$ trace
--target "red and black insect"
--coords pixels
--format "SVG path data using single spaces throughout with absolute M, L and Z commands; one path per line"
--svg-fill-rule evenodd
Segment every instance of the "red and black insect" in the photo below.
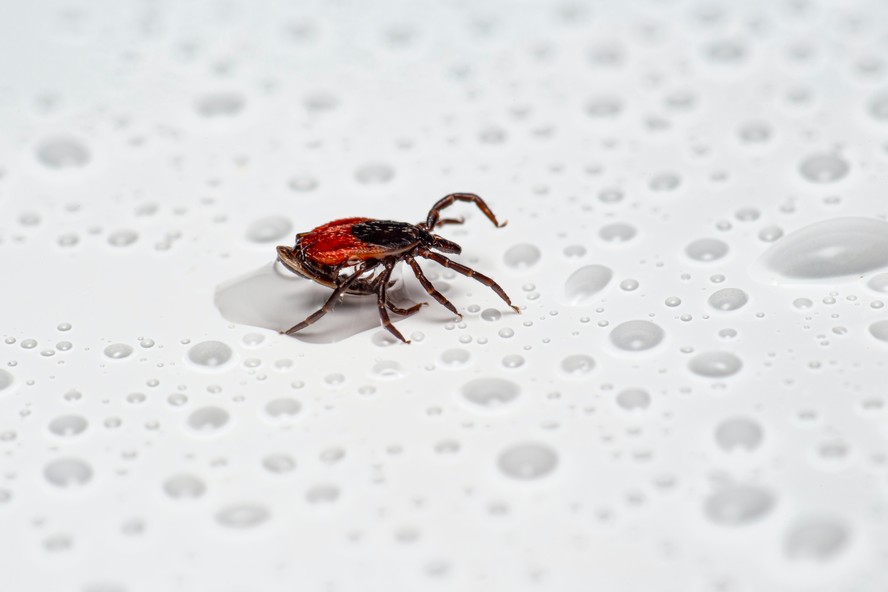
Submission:
M 427 302 L 423 302 L 406 309 L 400 308 L 388 301 L 386 291 L 390 286 L 390 277 L 395 266 L 401 260 L 406 261 L 425 290 L 437 301 L 456 315 L 462 316 L 448 299 L 434 288 L 416 261 L 416 257 L 424 257 L 488 286 L 518 313 L 504 290 L 493 280 L 434 251 L 456 254 L 461 253 L 461 246 L 430 232 L 439 226 L 464 223 L 464 218 L 440 218 L 440 211 L 459 201 L 475 203 L 490 221 L 498 227 L 505 226 L 506 222 L 500 223 L 487 205 L 477 194 L 455 193 L 446 196 L 432 206 L 425 221 L 417 224 L 359 217 L 336 220 L 296 236 L 295 247 L 277 246 L 278 258 L 284 266 L 299 275 L 335 290 L 321 308 L 283 333 L 292 334 L 309 326 L 331 311 L 345 294 L 376 295 L 381 324 L 399 340 L 409 343 L 391 322 L 386 308 L 399 315 L 411 315 Z

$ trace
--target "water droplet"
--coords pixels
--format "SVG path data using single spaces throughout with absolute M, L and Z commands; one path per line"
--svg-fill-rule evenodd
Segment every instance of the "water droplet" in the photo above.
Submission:
M 292 191 L 302 193 L 312 191 L 317 188 L 319 184 L 317 179 L 310 175 L 304 174 L 302 175 L 297 175 L 290 178 L 288 185 Z
M 629 388 L 623 390 L 617 394 L 616 401 L 621 408 L 626 410 L 645 409 L 650 406 L 651 398 L 650 394 L 646 390 L 639 388 Z
M 255 527 L 267 521 L 270 517 L 270 513 L 267 507 L 261 504 L 249 503 L 236 503 L 228 506 L 219 511 L 215 516 L 216 522 L 225 527 L 236 529 L 247 529 Z
M 204 433 L 211 433 L 221 429 L 229 422 L 229 413 L 225 410 L 218 407 L 210 406 L 197 409 L 192 412 L 187 419 L 187 423 L 190 428 L 196 431 Z
M 49 424 L 49 428 L 50 432 L 56 435 L 64 437 L 70 437 L 78 435 L 85 431 L 88 425 L 88 421 L 84 417 L 77 415 L 64 415 L 55 418 Z
M 742 367 L 742 363 L 741 359 L 732 353 L 724 351 L 711 351 L 698 354 L 689 361 L 688 366 L 691 372 L 700 376 L 711 378 L 720 378 L 730 376 L 737 373 Z
M 288 219 L 282 216 L 269 216 L 253 221 L 248 227 L 246 233 L 246 237 L 249 241 L 262 244 L 276 241 L 282 239 L 290 234 L 292 230 L 292 224 Z
M 129 357 L 134 351 L 133 347 L 127 344 L 120 343 L 116 343 L 107 346 L 104 350 L 104 355 L 112 359 L 123 359 Z
M 619 349 L 625 351 L 644 351 L 655 347 L 664 340 L 665 334 L 662 328 L 656 324 L 652 322 L 644 320 L 633 320 L 622 323 L 614 328 L 610 334 L 610 341 Z
M 871 277 L 867 283 L 867 287 L 877 292 L 888 294 L 888 272 L 882 272 Z
M 502 317 L 502 313 L 498 309 L 492 308 L 487 308 L 482 311 L 480 315 L 482 319 L 486 321 L 493 322 L 498 321 Z
M 508 477 L 519 480 L 535 480 L 546 476 L 552 472 L 558 464 L 558 456 L 555 450 L 545 444 L 534 442 L 526 442 L 510 446 L 499 455 L 497 465 L 500 471 Z
M 827 516 L 810 516 L 799 521 L 790 528 L 784 540 L 784 552 L 789 559 L 799 561 L 806 561 L 820 563 L 832 560 L 846 548 L 851 538 L 851 532 L 847 524 L 838 518 Z
M 123 247 L 131 245 L 138 239 L 139 235 L 135 231 L 123 229 L 113 232 L 108 238 L 108 243 L 113 246 L 118 247 Z
M 618 222 L 606 225 L 600 229 L 599 234 L 600 238 L 607 242 L 616 243 L 621 243 L 630 241 L 636 236 L 637 232 L 636 228 L 630 224 Z
M 277 453 L 266 456 L 261 463 L 265 469 L 272 473 L 280 474 L 292 472 L 296 466 L 296 462 L 291 455 L 284 453 Z
M 739 526 L 751 523 L 767 515 L 773 508 L 775 501 L 774 496 L 769 490 L 755 486 L 735 484 L 722 486 L 705 500 L 704 513 L 709 520 L 716 524 L 724 526 Z
M 92 468 L 87 463 L 75 458 L 63 458 L 52 461 L 45 466 L 44 471 L 44 476 L 49 483 L 57 487 L 66 488 L 82 486 L 91 481 L 93 474 Z
M 359 167 L 355 172 L 354 177 L 360 183 L 366 185 L 375 185 L 388 183 L 395 177 L 395 172 L 393 168 L 387 164 L 383 163 L 369 163 Z
M 205 341 L 194 345 L 188 350 L 188 357 L 190 361 L 200 366 L 209 368 L 216 367 L 223 365 L 231 359 L 233 355 L 232 349 L 225 343 L 218 341 Z
M 734 288 L 725 288 L 717 291 L 710 295 L 708 302 L 711 307 L 717 310 L 726 311 L 731 311 L 736 310 L 744 306 L 748 301 L 748 295 L 743 290 Z
M 59 170 L 85 167 L 90 162 L 91 158 L 90 152 L 86 145 L 77 138 L 66 136 L 55 136 L 47 139 L 40 143 L 36 150 L 36 157 L 39 162 L 49 168 Z
M 187 474 L 175 475 L 166 479 L 163 485 L 163 489 L 167 496 L 175 500 L 196 499 L 203 496 L 207 488 L 205 482 L 201 479 L 193 475 Z
M 471 354 L 467 350 L 461 349 L 447 349 L 441 355 L 441 360 L 444 365 L 451 367 L 458 367 L 465 366 L 471 358 Z
M 478 378 L 463 385 L 460 391 L 464 399 L 475 405 L 490 409 L 494 409 L 511 403 L 519 397 L 521 391 L 519 386 L 513 382 L 498 378 Z
M 335 502 L 340 496 L 340 489 L 336 485 L 328 484 L 321 484 L 310 487 L 306 493 L 305 496 L 306 501 L 311 504 L 328 503 Z
M 829 152 L 830 153 L 818 153 L 810 155 L 803 159 L 799 165 L 799 171 L 802 176 L 809 181 L 820 184 L 835 182 L 847 176 L 850 170 L 850 164 L 838 154 Z
M 869 331 L 872 336 L 879 340 L 884 342 L 888 342 L 888 320 L 882 320 L 871 323 L 869 327 Z
M 793 232 L 772 245 L 760 258 L 759 263 L 765 268 L 776 273 L 781 278 L 791 280 L 810 280 L 831 279 L 856 276 L 888 266 L 888 222 L 860 217 L 844 217 L 817 222 Z
M 379 378 L 386 379 L 395 379 L 404 377 L 405 375 L 403 368 L 398 362 L 391 360 L 383 360 L 374 364 L 371 370 L 372 374 Z
M 265 406 L 265 412 L 271 417 L 276 419 L 287 418 L 291 418 L 299 415 L 302 409 L 302 405 L 300 401 L 290 398 L 280 398 L 269 401 Z
M 739 449 L 750 451 L 754 450 L 761 445 L 763 438 L 763 430 L 757 421 L 744 417 L 732 417 L 722 421 L 717 427 L 715 433 L 715 440 L 720 448 L 729 452 Z
M 722 258 L 729 252 L 729 245 L 720 239 L 710 238 L 702 238 L 694 241 L 687 245 L 685 252 L 690 259 L 701 262 L 711 262 Z
M 590 356 L 583 354 L 574 354 L 564 358 L 561 363 L 561 368 L 565 373 L 574 377 L 579 377 L 589 374 L 594 369 L 596 364 L 594 359 Z
M 0 392 L 6 389 L 12 385 L 14 381 L 13 375 L 4 369 L 0 369 Z
M 229 117 L 236 116 L 244 109 L 246 102 L 245 96 L 236 92 L 221 92 L 208 93 L 197 99 L 195 103 L 195 109 L 198 114 L 206 118 Z
M 602 265 L 592 264 L 580 268 L 570 275 L 565 284 L 565 296 L 569 305 L 582 306 L 592 304 L 594 295 L 604 289 L 614 276 L 611 269 Z
M 526 269 L 536 264 L 541 259 L 541 252 L 536 246 L 527 243 L 523 243 L 512 246 L 508 249 L 504 256 L 504 262 L 510 267 L 516 269 Z

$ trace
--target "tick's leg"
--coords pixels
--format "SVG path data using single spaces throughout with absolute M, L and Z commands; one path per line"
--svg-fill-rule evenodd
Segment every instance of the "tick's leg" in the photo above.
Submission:
M 426 302 L 422 302 L 410 307 L 405 309 L 398 307 L 387 300 L 386 305 L 389 309 L 396 314 L 407 316 L 411 315 L 415 313 L 423 306 L 429 304 Z
M 291 335 L 309 326 L 317 321 L 333 309 L 352 284 L 359 278 L 359 276 L 373 268 L 378 263 L 374 262 L 373 264 L 363 266 L 358 269 L 339 284 L 321 308 L 310 315 L 303 321 L 285 331 L 280 332 Z
M 417 278 L 430 296 L 437 300 L 441 304 L 456 315 L 462 317 L 454 305 L 442 294 L 437 290 L 424 274 L 418 263 L 411 257 L 406 257 L 405 259 L 412 269 Z
M 387 294 L 386 294 L 388 279 L 396 261 L 386 261 L 384 271 L 381 275 L 382 279 L 379 284 L 377 295 L 377 299 L 379 314 L 383 327 L 400 340 L 405 343 L 410 343 L 391 322 L 386 307 L 387 302 L 386 300 Z
M 462 224 L 466 221 L 464 217 L 460 217 L 458 218 L 443 218 L 436 221 L 436 228 L 444 225 L 455 224 L 453 225 Z
M 468 267 L 454 261 L 440 254 L 424 250 L 417 253 L 461 274 L 474 279 L 492 289 L 498 295 L 516 312 L 520 313 L 520 309 L 512 304 L 510 299 L 503 289 L 492 279 Z
M 440 219 L 440 212 L 448 207 L 457 201 L 468 202 L 474 202 L 479 208 L 492 223 L 498 227 L 506 226 L 506 222 L 499 223 L 489 207 L 478 195 L 469 193 L 454 193 L 446 196 L 441 199 L 433 205 L 428 214 L 425 226 L 428 231 L 443 223 L 455 223 L 453 222 L 446 222 Z M 449 221 L 454 219 L 445 219 Z

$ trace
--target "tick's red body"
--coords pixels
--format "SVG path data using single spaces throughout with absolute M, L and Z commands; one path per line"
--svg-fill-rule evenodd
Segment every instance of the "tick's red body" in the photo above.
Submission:
M 407 341 L 391 323 L 386 308 L 398 314 L 413 314 L 425 303 L 418 304 L 408 309 L 400 309 L 387 301 L 386 292 L 392 271 L 397 261 L 404 260 L 410 265 L 420 282 L 431 296 L 454 313 L 460 315 L 452 303 L 436 290 L 422 272 L 414 257 L 425 257 L 481 282 L 491 288 L 517 312 L 505 292 L 492 280 L 432 250 L 458 254 L 462 251 L 458 245 L 430 232 L 437 226 L 463 223 L 462 219 L 440 219 L 440 211 L 457 201 L 474 202 L 495 225 L 502 226 L 481 198 L 475 194 L 449 194 L 433 206 L 424 222 L 416 224 L 359 217 L 336 220 L 297 235 L 295 247 L 277 246 L 279 260 L 290 270 L 335 290 L 322 308 L 286 332 L 292 334 L 312 324 L 332 309 L 344 294 L 376 295 L 383 326 L 402 341 Z M 382 272 L 370 278 L 360 277 L 380 266 L 384 267 Z M 349 275 L 341 272 L 350 268 L 356 268 Z

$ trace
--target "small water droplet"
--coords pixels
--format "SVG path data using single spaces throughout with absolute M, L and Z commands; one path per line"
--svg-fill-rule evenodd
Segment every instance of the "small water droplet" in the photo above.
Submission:
M 228 506 L 219 511 L 215 516 L 216 522 L 225 527 L 240 530 L 252 528 L 257 526 L 267 521 L 270 517 L 270 513 L 267 507 L 263 505 L 254 503 L 236 503 Z

